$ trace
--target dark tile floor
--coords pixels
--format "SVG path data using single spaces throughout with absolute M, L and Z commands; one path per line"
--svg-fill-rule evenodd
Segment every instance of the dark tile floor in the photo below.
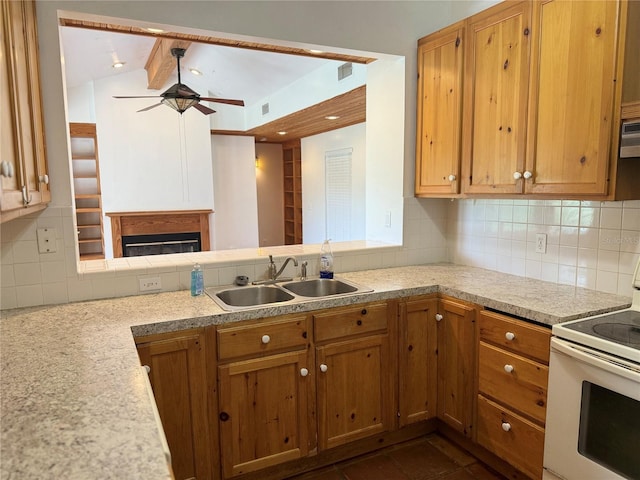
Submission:
M 336 464 L 316 471 L 293 477 L 289 480 L 504 480 L 504 477 L 490 469 L 462 450 L 438 434 L 431 434 L 425 437 L 381 450 L 377 452 Z

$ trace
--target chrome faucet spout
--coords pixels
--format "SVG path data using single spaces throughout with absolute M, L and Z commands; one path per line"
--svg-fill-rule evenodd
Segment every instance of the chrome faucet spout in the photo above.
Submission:
M 298 262 L 296 258 L 294 257 L 287 257 L 281 267 L 276 273 L 274 277 L 271 279 L 276 280 L 277 280 L 284 270 L 289 262 L 292 261 L 296 267 L 298 266 Z

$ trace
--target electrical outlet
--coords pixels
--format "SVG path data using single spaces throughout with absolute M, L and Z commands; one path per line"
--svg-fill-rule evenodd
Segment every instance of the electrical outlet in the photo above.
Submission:
M 542 253 L 542 254 L 546 253 L 547 245 L 547 234 L 539 233 L 540 234 L 536 234 L 536 247 L 535 249 L 536 253 Z
M 139 279 L 139 288 L 140 292 L 161 290 L 162 288 L 161 277 L 148 277 L 143 279 Z

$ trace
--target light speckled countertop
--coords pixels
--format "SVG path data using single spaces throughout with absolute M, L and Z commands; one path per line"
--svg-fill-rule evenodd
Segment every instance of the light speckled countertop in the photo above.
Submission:
M 452 265 L 429 265 L 346 273 L 337 276 L 374 289 L 371 293 L 235 312 L 224 312 L 207 296 L 191 297 L 189 291 L 182 291 L 54 306 L 2 311 L 0 324 L 1 394 L 0 479 L 22 479 L 155 479 L 170 478 L 136 350 L 133 336 L 171 331 L 376 300 L 439 292 L 548 325 L 573 319 L 628 307 L 632 299 L 583 289 L 548 283 L 476 268 Z

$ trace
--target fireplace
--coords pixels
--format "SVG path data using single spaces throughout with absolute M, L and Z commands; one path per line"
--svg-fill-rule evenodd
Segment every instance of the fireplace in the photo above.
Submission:
M 153 234 L 151 235 L 130 235 L 122 237 L 122 248 L 124 257 L 181 253 L 197 252 L 201 251 L 200 232 L 189 232 L 187 233 Z
M 197 251 L 206 251 L 210 249 L 208 217 L 212 210 L 192 210 L 188 211 L 127 212 L 106 213 L 111 219 L 113 249 L 114 257 L 166 254 L 171 253 L 181 253 Z

